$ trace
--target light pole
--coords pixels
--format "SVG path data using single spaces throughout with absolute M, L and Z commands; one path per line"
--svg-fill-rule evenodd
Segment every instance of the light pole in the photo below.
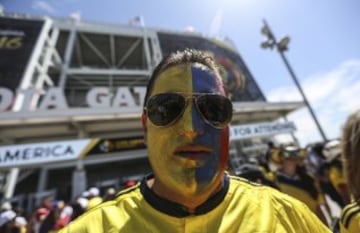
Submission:
M 261 30 L 262 34 L 267 37 L 267 40 L 261 43 L 261 47 L 264 49 L 270 48 L 271 49 L 276 48 L 279 53 L 289 72 L 299 91 L 302 96 L 303 100 L 307 107 L 319 131 L 322 138 L 326 143 L 327 139 L 327 138 L 320 124 L 319 123 L 313 110 L 302 89 L 300 84 L 285 55 L 284 52 L 288 50 L 288 44 L 290 40 L 289 36 L 284 37 L 279 41 L 277 41 L 269 26 L 266 21 L 267 20 L 263 20 L 264 25 Z

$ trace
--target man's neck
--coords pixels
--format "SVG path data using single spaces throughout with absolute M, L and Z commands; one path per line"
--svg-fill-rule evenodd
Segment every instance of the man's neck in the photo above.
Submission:
M 213 190 L 211 190 L 206 194 L 208 195 L 201 195 L 185 196 L 178 193 L 168 188 L 155 178 L 153 178 L 147 181 L 147 183 L 148 187 L 157 195 L 162 198 L 175 202 L 181 205 L 185 208 L 187 212 L 191 213 L 195 213 L 196 208 L 205 202 L 213 195 L 219 191 L 223 186 L 222 180 L 219 181 L 217 185 L 214 186 Z
M 289 177 L 293 177 L 297 175 L 296 172 L 296 167 L 287 166 L 289 167 L 284 167 L 281 169 L 282 173 L 288 176 Z

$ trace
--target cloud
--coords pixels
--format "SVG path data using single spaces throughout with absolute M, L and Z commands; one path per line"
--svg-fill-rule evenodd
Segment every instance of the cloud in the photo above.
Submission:
M 70 18 L 76 21 L 80 21 L 81 19 L 81 12 L 80 11 L 76 11 L 69 14 L 69 16 Z
M 360 108 L 360 58 L 343 62 L 333 69 L 327 72 L 314 74 L 304 79 L 301 84 L 307 98 L 320 124 L 328 139 L 337 138 L 341 136 L 341 132 L 342 126 L 349 114 Z M 295 135 L 303 146 L 311 142 L 322 140 L 318 129 L 307 108 L 306 107 L 293 113 L 288 116 L 288 120 L 294 121 L 298 129 Z M 270 91 L 267 95 L 268 101 L 302 101 L 301 96 L 294 84 L 291 86 L 284 86 Z M 285 137 L 279 137 L 281 141 Z
M 221 28 L 222 23 L 223 19 L 223 10 L 221 9 L 219 9 L 216 13 L 215 17 L 212 20 L 210 27 L 210 35 L 212 36 L 216 36 L 218 35 Z
M 185 27 L 184 30 L 185 32 L 189 32 L 190 33 L 195 32 L 195 28 L 193 26 L 189 25 Z
M 53 13 L 51 14 L 55 13 L 55 8 L 48 2 L 41 0 L 35 0 L 34 2 L 33 0 L 32 7 L 34 9 L 44 11 L 48 13 Z

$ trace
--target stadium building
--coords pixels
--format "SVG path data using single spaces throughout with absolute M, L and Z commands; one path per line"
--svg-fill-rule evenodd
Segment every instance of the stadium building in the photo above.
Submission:
M 231 125 L 231 144 L 229 170 L 234 171 L 251 156 L 264 153 L 268 141 L 273 135 L 281 133 L 291 133 L 296 129 L 293 122 L 281 121 L 287 114 L 303 106 L 302 102 L 267 102 L 266 99 L 236 48 L 231 42 L 214 39 L 192 32 L 178 32 L 149 28 L 138 25 L 117 25 L 93 23 L 70 19 L 39 18 L 22 15 L 7 15 L 0 16 L 0 197 L 6 198 L 17 204 L 31 208 L 32 203 L 48 193 L 53 193 L 59 199 L 69 200 L 84 191 L 87 187 L 96 185 L 102 189 L 111 186 L 119 189 L 129 180 L 137 180 L 150 171 L 140 120 L 145 87 L 154 66 L 168 53 L 185 48 L 196 48 L 210 52 L 222 66 L 223 74 L 226 78 L 226 88 L 230 91 L 234 107 L 234 116 Z M 246 88 L 239 88 L 244 78 Z

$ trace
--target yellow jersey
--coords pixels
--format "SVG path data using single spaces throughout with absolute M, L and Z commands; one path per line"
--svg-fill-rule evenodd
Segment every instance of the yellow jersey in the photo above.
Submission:
M 103 201 L 104 200 L 100 197 L 97 196 L 92 198 L 88 201 L 87 210 L 88 210 L 95 207 L 96 206 L 102 203 Z
M 330 233 L 329 229 L 313 214 L 305 204 L 272 188 L 252 183 L 245 179 L 224 175 L 223 188 L 198 207 L 194 213 L 190 214 L 180 205 L 157 196 L 147 185 L 147 180 L 150 176 L 144 178 L 142 182 L 130 188 L 119 193 L 114 200 L 105 202 L 88 211 L 59 232 L 64 233 L 97 233 L 101 232 L 112 233 L 156 232 L 173 233 L 198 233 L 203 232 L 210 233 L 214 232 L 231 233 L 239 232 L 244 233 L 252 233 L 256 232 L 269 233 L 275 232 L 280 233 Z
M 332 165 L 334 166 L 330 166 L 330 172 L 329 170 L 330 179 L 332 183 L 335 187 L 337 190 L 339 186 L 341 184 L 347 184 L 346 179 L 343 174 L 343 172 L 338 166 Z
M 320 190 L 318 186 L 314 180 L 314 186 L 318 192 L 318 193 L 317 197 L 313 197 L 309 192 L 307 188 L 307 187 L 302 180 L 298 179 L 290 178 L 284 175 L 280 174 L 278 174 L 276 182 L 281 192 L 285 193 L 299 200 L 304 203 L 315 213 L 317 213 L 317 208 L 318 210 L 319 205 L 325 203 L 325 198 L 323 194 Z
M 343 233 L 359 233 L 360 231 L 360 207 L 358 203 L 354 202 L 352 202 L 343 208 L 343 209 L 340 222 L 340 232 Z

